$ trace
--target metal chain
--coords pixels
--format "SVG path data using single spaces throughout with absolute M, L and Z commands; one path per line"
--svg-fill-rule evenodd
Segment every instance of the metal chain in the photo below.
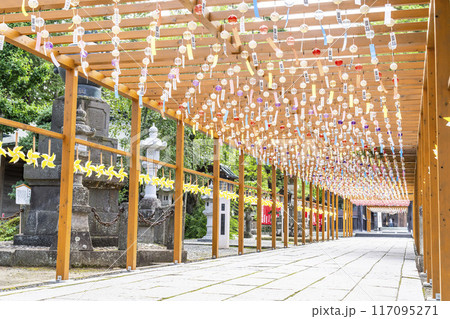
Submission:
M 120 207 L 118 210 L 118 213 L 114 219 L 108 222 L 106 222 L 102 221 L 95 208 L 93 207 L 92 206 L 91 210 L 94 216 L 94 217 L 98 223 L 106 227 L 109 227 L 115 224 L 119 219 L 121 215 L 124 211 L 124 207 Z
M 16 218 L 14 217 L 19 217 L 17 216 L 21 215 L 19 214 L 24 212 L 24 209 L 23 208 L 19 209 L 19 211 L 12 215 L 8 217 L 0 217 L 0 221 L 6 221 Z
M 160 216 L 159 220 L 153 221 L 154 222 L 151 221 L 155 214 L 154 212 L 147 220 L 139 211 L 139 221 L 144 223 L 145 224 L 149 227 L 153 227 L 161 224 L 165 222 L 170 216 L 174 214 L 174 210 L 171 206 L 165 213 Z

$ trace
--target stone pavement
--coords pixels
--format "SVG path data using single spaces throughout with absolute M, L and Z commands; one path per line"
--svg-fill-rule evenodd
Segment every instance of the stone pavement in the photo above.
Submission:
M 367 301 L 424 300 L 421 283 L 415 265 L 412 239 L 370 238 L 354 238 L 338 239 L 340 240 L 249 254 L 170 266 L 143 269 L 132 272 L 81 280 L 77 280 L 8 292 L 0 293 L 0 301 L 13 300 L 166 300 L 170 301 L 189 300 L 201 301 L 206 300 L 324 300 Z

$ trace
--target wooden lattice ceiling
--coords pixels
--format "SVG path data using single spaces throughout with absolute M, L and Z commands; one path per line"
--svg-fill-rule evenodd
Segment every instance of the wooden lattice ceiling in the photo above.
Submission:
M 274 63 L 273 80 L 279 87 L 284 86 L 291 107 L 295 95 L 300 102 L 302 91 L 309 97 L 313 91 L 310 83 L 304 88 L 300 87 L 304 70 L 319 75 L 315 82 L 317 91 L 322 87 L 326 89 L 325 98 L 329 97 L 330 89 L 318 70 L 317 59 L 312 52 L 315 47 L 321 50 L 320 63 L 329 66 L 328 79 L 337 81 L 332 109 L 340 111 L 336 117 L 342 117 L 343 111 L 336 101 L 338 95 L 343 95 L 344 102 L 348 102 L 348 94 L 342 94 L 342 83 L 355 84 L 355 98 L 362 90 L 356 86 L 356 75 L 363 72 L 354 69 L 355 64 L 362 64 L 368 91 L 372 94 L 373 114 L 366 114 L 366 106 L 361 103 L 362 113 L 354 119 L 361 128 L 360 116 L 369 124 L 379 151 L 379 144 L 374 132 L 373 120 L 378 121 L 385 143 L 385 153 L 388 159 L 386 170 L 395 168 L 386 131 L 384 114 L 380 98 L 384 95 L 399 169 L 400 190 L 404 190 L 397 132 L 398 111 L 394 101 L 400 101 L 404 168 L 408 192 L 412 193 L 424 63 L 428 10 L 426 0 L 368 0 L 364 3 L 371 8 L 366 15 L 361 14 L 357 0 L 343 1 L 338 5 L 330 1 L 320 1 L 320 8 L 325 13 L 321 22 L 327 35 L 333 34 L 333 62 L 327 62 L 327 50 L 319 24 L 313 14 L 318 8 L 318 1 L 311 1 L 307 7 L 299 0 L 289 10 L 289 20 L 285 28 L 287 8 L 284 1 L 274 1 L 259 0 L 259 14 L 263 19 L 256 18 L 250 1 L 246 1 L 250 8 L 245 14 L 245 31 L 238 34 L 242 45 L 238 47 L 227 19 L 230 15 L 243 16 L 236 8 L 243 0 L 206 0 L 206 10 L 202 16 L 194 13 L 195 3 L 185 0 L 163 1 L 143 1 L 123 0 L 116 6 L 121 16 L 119 94 L 136 99 L 145 55 L 144 51 L 149 45 L 146 40 L 150 33 L 148 26 L 156 21 L 152 13 L 159 8 L 162 13 L 160 19 L 160 37 L 155 41 L 156 54 L 149 67 L 143 104 L 162 112 L 161 94 L 168 80 L 168 74 L 173 71 L 175 58 L 180 57 L 179 47 L 188 43 L 183 37 L 188 22 L 195 21 L 198 25 L 194 32 L 196 44 L 192 59 L 185 57 L 185 66 L 178 68 L 180 81 L 165 105 L 165 116 L 177 118 L 177 112 L 182 104 L 191 101 L 189 112 L 184 107 L 181 114 L 187 124 L 197 126 L 199 130 L 209 132 L 206 126 L 212 126 L 215 136 L 220 136 L 226 142 L 236 146 L 237 136 L 232 137 L 232 106 L 226 124 L 211 121 L 209 110 L 198 116 L 202 106 L 214 91 L 221 79 L 235 79 L 236 75 L 228 76 L 226 70 L 236 65 L 240 66 L 239 78 L 240 88 L 254 78 L 258 81 L 254 87 L 253 102 L 262 95 L 259 88 L 259 80 L 263 80 L 264 90 L 271 94 L 263 99 L 274 105 L 273 90 L 268 88 L 268 62 Z M 80 0 L 76 10 L 63 10 L 65 0 L 40 0 L 34 13 L 45 20 L 45 28 L 50 34 L 49 40 L 54 44 L 53 52 L 61 66 L 66 68 L 79 67 L 82 60 L 79 47 L 71 45 L 74 41 L 72 17 L 77 13 L 82 19 L 81 25 L 86 32 L 81 39 L 86 42 L 88 67 L 85 71 L 89 79 L 110 89 L 114 89 L 112 57 L 112 49 L 114 2 L 110 0 Z M 242 139 L 246 153 L 269 160 L 275 143 L 270 144 L 263 157 L 262 145 L 259 154 L 250 146 L 266 136 L 268 144 L 275 137 L 291 137 L 298 146 L 311 145 L 311 137 L 296 138 L 298 125 L 293 125 L 293 114 L 300 116 L 302 105 L 291 111 L 291 118 L 285 118 L 284 103 L 279 112 L 276 125 L 266 126 L 263 118 L 245 130 L 243 118 L 235 123 L 239 128 L 254 135 L 247 143 Z M 4 31 L 8 41 L 48 60 L 51 56 L 42 49 L 36 50 L 35 32 L 30 25 L 30 15 L 26 16 L 22 13 L 22 0 L 3 0 L 0 5 L 3 20 L 11 28 Z M 217 64 L 211 71 L 204 72 L 204 78 L 201 82 L 201 94 L 196 88 L 195 101 L 186 98 L 187 89 L 193 88 L 193 81 L 210 54 L 215 54 L 210 47 L 216 43 L 224 44 L 220 34 L 225 29 L 232 35 L 226 41 L 226 53 L 221 47 Z M 273 22 L 268 18 L 275 10 L 282 17 L 276 24 L 279 30 L 277 46 L 283 53 L 283 58 L 277 58 L 274 48 L 266 41 L 272 37 Z M 363 20 L 366 16 L 370 21 L 378 62 L 376 66 L 371 63 L 369 40 L 364 34 Z M 257 41 L 258 66 L 254 67 L 250 56 L 251 72 L 246 65 L 241 51 L 253 52 L 248 43 L 252 40 Z M 343 52 L 344 30 L 337 22 L 335 10 L 339 7 L 344 18 L 349 18 L 352 24 L 347 31 L 347 45 Z M 396 74 L 399 80 L 399 99 L 394 100 L 393 71 L 389 68 L 393 60 L 399 65 Z M 305 107 L 306 113 L 305 123 L 312 122 L 311 130 L 324 124 L 316 122 L 315 114 L 308 115 L 314 103 L 308 101 Z M 396 23 L 392 28 L 383 23 L 385 18 L 384 5 L 389 2 L 394 8 L 391 14 Z M 327 142 L 319 138 L 316 146 L 332 155 L 330 140 L 336 140 L 333 131 Z M 246 91 L 242 99 L 228 93 L 221 107 L 234 99 L 240 101 L 242 110 L 249 96 Z M 385 92 L 377 91 L 380 83 L 374 79 L 374 67 L 381 72 Z M 393 52 L 388 46 L 391 31 L 395 31 L 397 47 Z M 260 25 L 268 25 L 269 34 L 260 34 Z M 303 22 L 310 26 L 305 34 L 298 29 Z M 287 72 L 282 74 L 277 64 L 282 59 Z M 255 117 L 263 109 L 264 103 L 256 104 Z M 348 50 L 351 44 L 358 45 L 358 51 L 353 54 Z M 295 160 L 291 153 L 290 172 L 296 169 Z M 324 173 L 319 183 L 327 184 L 328 173 Z M 341 81 L 341 73 L 349 74 L 349 81 Z M 261 78 L 255 73 L 258 69 L 266 70 Z M 320 113 L 331 112 L 327 103 Z M 299 65 L 300 60 L 306 60 L 308 65 L 304 68 Z M 288 71 L 292 65 L 297 72 L 292 76 Z M 287 79 L 284 85 L 278 82 L 282 75 Z M 336 58 L 343 61 L 342 67 L 335 64 Z M 292 85 L 298 90 L 296 95 L 289 89 Z M 294 45 L 288 45 L 291 36 L 295 39 Z M 310 165 L 311 173 L 319 166 Z M 336 134 L 341 143 L 344 136 Z M 25 9 L 31 14 L 26 0 Z M 79 68 L 80 76 L 85 72 Z M 426 6 L 400 7 L 410 5 Z

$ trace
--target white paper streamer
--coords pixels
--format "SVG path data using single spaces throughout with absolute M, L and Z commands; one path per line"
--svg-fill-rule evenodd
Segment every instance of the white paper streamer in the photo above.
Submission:
M 67 11 L 68 10 L 70 9 L 71 0 L 65 0 L 65 4 L 63 9 Z
M 36 42 L 35 49 L 36 51 L 40 51 L 41 39 L 42 39 L 41 34 L 40 32 L 37 33 Z
M 385 4 L 385 11 L 384 24 L 386 25 L 390 24 L 391 16 L 392 7 L 390 3 L 386 3 L 388 4 Z
M 56 67 L 60 67 L 60 63 L 56 60 L 56 57 L 55 57 L 53 52 L 50 53 L 51 59 L 53 63 Z

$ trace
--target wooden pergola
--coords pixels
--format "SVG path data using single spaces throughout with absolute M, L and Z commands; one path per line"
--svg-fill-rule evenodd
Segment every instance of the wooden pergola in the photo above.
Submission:
M 56 276 L 67 280 L 69 271 L 72 198 L 75 145 L 79 144 L 130 157 L 127 269 L 136 269 L 140 161 L 156 162 L 140 155 L 141 107 L 148 107 L 177 122 L 176 164 L 157 163 L 175 169 L 175 212 L 174 263 L 181 263 L 182 243 L 183 182 L 185 173 L 200 173 L 184 168 L 184 126 L 188 125 L 214 139 L 213 175 L 203 174 L 213 180 L 213 229 L 212 258 L 218 257 L 219 215 L 220 147 L 224 143 L 239 149 L 239 254 L 243 254 L 244 202 L 244 154 L 257 158 L 257 251 L 261 251 L 262 165 L 272 165 L 272 220 L 276 220 L 276 168 L 284 171 L 284 243 L 287 248 L 288 210 L 287 184 L 290 177 L 294 183 L 294 202 L 297 202 L 297 178 L 302 182 L 302 243 L 305 244 L 305 187 L 309 184 L 311 194 L 314 187 L 322 189 L 322 199 L 317 200 L 316 221 L 319 221 L 319 204 L 325 212 L 325 195 L 328 203 L 327 210 L 333 213 L 322 228 L 322 239 L 338 239 L 338 196 L 344 199 L 343 213 L 344 236 L 353 236 L 352 201 L 368 198 L 375 200 L 414 200 L 414 235 L 417 251 L 424 254 L 424 269 L 433 283 L 433 292 L 450 301 L 449 194 L 447 145 L 449 141 L 445 117 L 449 116 L 449 64 L 447 55 L 450 11 L 448 1 L 442 0 L 346 0 L 300 2 L 259 0 L 257 10 L 246 0 L 167 1 L 118 0 L 3 0 L 0 5 L 0 35 L 4 35 L 7 42 L 66 69 L 66 86 L 63 133 L 53 132 L 1 118 L 0 123 L 63 140 Z M 77 87 L 79 75 L 132 101 L 131 146 L 130 151 L 123 151 L 75 138 Z M 298 229 L 298 208 L 294 205 L 294 228 Z M 276 229 L 272 226 L 272 247 L 276 248 Z M 313 226 L 310 221 L 310 241 L 313 242 Z M 418 217 L 423 211 L 423 225 Z M 320 240 L 317 226 L 315 240 Z M 423 244 L 418 235 L 423 230 Z

